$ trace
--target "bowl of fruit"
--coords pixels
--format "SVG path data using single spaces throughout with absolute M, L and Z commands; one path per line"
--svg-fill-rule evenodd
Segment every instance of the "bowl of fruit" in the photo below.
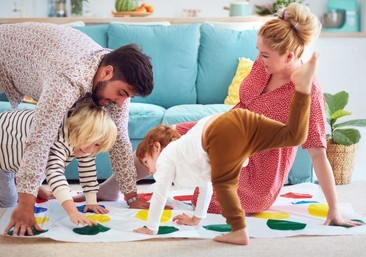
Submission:
M 154 12 L 154 6 L 150 5 L 144 3 L 140 5 L 138 5 L 138 1 L 136 0 L 116 0 L 115 3 L 115 7 L 116 11 L 112 13 L 113 17 L 144 17 L 150 15 Z

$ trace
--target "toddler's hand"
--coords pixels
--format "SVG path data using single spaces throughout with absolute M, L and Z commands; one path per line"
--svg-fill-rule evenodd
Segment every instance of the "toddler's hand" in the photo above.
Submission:
M 132 230 L 137 233 L 139 233 L 151 235 L 156 235 L 157 233 L 157 232 L 150 229 L 146 227 L 142 227 L 140 228 Z
M 180 214 L 182 215 L 178 215 L 173 218 L 173 222 L 174 221 L 179 225 L 188 225 L 192 226 L 197 225 L 199 224 L 201 219 L 194 216 L 192 217 L 189 216 L 184 213 Z
M 93 212 L 97 214 L 106 214 L 110 212 L 106 209 L 96 204 L 87 204 L 84 209 L 83 211 L 84 213 L 88 211 L 88 210 Z
M 97 225 L 97 222 L 88 219 L 79 212 L 72 213 L 74 214 L 69 215 L 70 219 L 74 224 L 79 225 L 79 224 L 82 225 L 94 226 Z

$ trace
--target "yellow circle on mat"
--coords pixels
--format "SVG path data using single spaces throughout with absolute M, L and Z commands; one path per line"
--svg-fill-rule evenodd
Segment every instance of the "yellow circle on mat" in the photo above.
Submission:
M 327 217 L 327 215 L 329 208 L 327 204 L 311 204 L 310 206 L 309 204 L 308 210 L 309 214 L 316 217 Z
M 90 215 L 87 215 L 86 218 L 93 221 L 101 222 L 101 223 L 110 221 L 112 219 L 109 216 L 100 214 L 94 214 Z
M 36 223 L 38 224 L 42 224 L 48 222 L 50 219 L 47 217 L 35 217 Z
M 164 210 L 162 215 L 161 218 L 160 222 L 166 222 L 170 220 L 172 215 L 172 211 L 170 210 Z M 145 221 L 147 221 L 148 215 L 148 210 L 140 210 L 142 211 L 138 211 L 135 215 L 135 217 Z
M 285 212 L 262 212 L 260 213 L 255 214 L 252 216 L 256 218 L 269 219 L 278 219 L 276 220 L 286 219 L 290 217 L 289 213 Z

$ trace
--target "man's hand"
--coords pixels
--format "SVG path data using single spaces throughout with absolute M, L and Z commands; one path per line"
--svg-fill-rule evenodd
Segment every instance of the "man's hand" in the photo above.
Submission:
M 38 225 L 35 220 L 34 213 L 34 206 L 36 198 L 32 194 L 19 193 L 19 198 L 17 207 L 13 211 L 10 221 L 8 225 L 4 231 L 4 235 L 7 235 L 9 231 L 13 228 L 13 236 L 24 236 L 27 231 L 28 235 L 32 236 L 33 234 L 32 228 L 39 232 L 43 231 Z

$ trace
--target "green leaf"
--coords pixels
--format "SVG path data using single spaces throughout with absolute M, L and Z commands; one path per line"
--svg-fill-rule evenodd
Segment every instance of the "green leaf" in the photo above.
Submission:
M 330 116 L 335 112 L 339 110 L 343 110 L 346 105 L 347 105 L 349 97 L 348 93 L 344 91 L 342 91 L 333 95 L 328 93 L 324 93 L 325 100 L 328 107 L 329 108 Z
M 337 144 L 348 146 L 354 144 L 358 143 L 361 137 L 361 136 L 360 132 L 356 129 L 338 129 L 334 131 L 333 136 L 333 141 Z
M 342 117 L 347 116 L 352 114 L 353 113 L 348 111 L 342 110 L 338 110 L 334 112 L 333 113 L 330 118 L 333 123 L 338 119 Z
M 336 124 L 335 123 L 334 128 L 345 127 L 355 126 L 358 127 L 366 127 L 366 119 L 355 119 L 357 120 L 352 120 L 341 123 Z

